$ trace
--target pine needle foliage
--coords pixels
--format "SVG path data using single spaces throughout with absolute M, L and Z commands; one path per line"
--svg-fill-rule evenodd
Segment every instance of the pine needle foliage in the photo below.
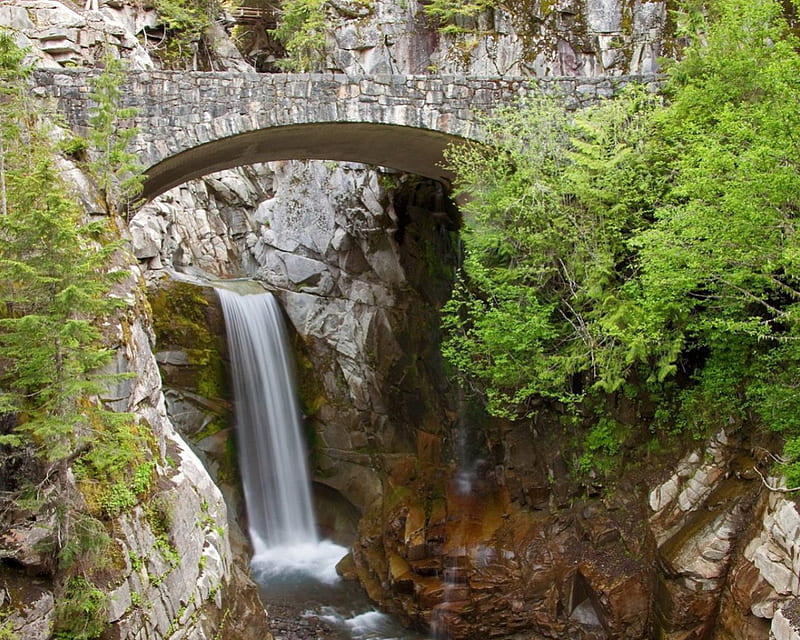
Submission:
M 197 43 L 201 41 L 211 25 L 212 17 L 218 10 L 217 3 L 213 0 L 155 0 L 154 5 L 159 18 L 165 29 L 165 38 L 156 51 L 164 64 L 174 67 L 184 67 L 188 64 L 195 64 L 198 50 Z
M 0 218 L 0 412 L 17 415 L 17 429 L 1 437 L 4 444 L 33 446 L 47 463 L 54 466 L 91 451 L 100 456 L 102 451 L 119 453 L 120 438 L 132 431 L 132 417 L 105 409 L 99 397 L 121 377 L 102 373 L 113 355 L 101 328 L 106 320 L 125 304 L 111 293 L 115 285 L 128 276 L 124 270 L 111 268 L 120 249 L 110 217 L 88 222 L 53 162 L 53 133 L 46 123 L 53 117 L 34 104 L 24 86 L 25 72 L 19 65 L 24 55 L 7 34 L 0 34 L 0 71 L 6 79 L 4 86 L 5 98 L 0 104 L 0 131 L 8 143 L 4 159 L 7 190 L 7 211 Z M 132 459 L 141 454 L 129 442 L 122 450 Z
M 101 400 L 111 385 L 119 384 L 123 375 L 103 373 L 113 356 L 104 328 L 125 303 L 113 294 L 115 287 L 129 274 L 115 267 L 120 249 L 112 216 L 89 221 L 61 177 L 54 156 L 57 134 L 51 123 L 56 119 L 31 97 L 25 81 L 30 71 L 21 65 L 26 53 L 15 45 L 9 32 L 0 31 L 0 136 L 2 147 L 3 208 L 0 217 L 0 413 L 15 418 L 0 437 L 3 446 L 35 451 L 42 463 L 43 475 L 33 493 L 43 497 L 36 508 L 54 513 L 58 523 L 52 551 L 63 587 L 57 591 L 54 638 L 98 638 L 107 627 L 108 598 L 91 577 L 107 564 L 110 541 L 105 522 L 77 506 L 90 496 L 77 500 L 66 470 L 72 468 L 80 486 L 91 482 L 102 499 L 125 479 L 138 479 L 136 499 L 148 491 L 153 469 L 146 441 L 131 415 L 108 410 Z M 120 158 L 124 159 L 124 136 L 116 131 L 92 169 L 107 179 L 108 195 L 121 193 L 110 188 Z M 95 87 L 111 118 L 93 120 L 104 133 L 96 139 L 108 142 L 105 133 L 117 126 L 113 105 L 115 84 Z
M 131 204 L 141 192 L 144 180 L 143 167 L 137 160 L 137 155 L 129 151 L 129 145 L 138 132 L 137 128 L 129 124 L 138 111 L 134 108 L 124 108 L 120 106 L 124 76 L 124 62 L 110 54 L 104 58 L 103 72 L 91 79 L 91 96 L 93 104 L 89 121 L 89 140 L 95 152 L 89 167 L 103 194 L 106 212 L 112 213 L 118 203 Z
M 468 2 L 456 0 L 431 0 L 423 4 L 423 10 L 425 14 L 438 28 L 441 33 L 448 35 L 456 35 L 465 32 L 465 22 L 473 21 L 481 14 L 501 4 L 496 0 L 472 0 Z
M 286 59 L 279 61 L 279 67 L 287 71 L 301 72 L 314 70 L 325 59 L 326 32 L 328 28 L 328 8 L 326 0 L 285 0 L 282 4 L 276 28 L 271 32 L 283 45 L 287 55 Z
M 283 44 L 287 57 L 278 62 L 278 66 L 285 71 L 304 72 L 319 70 L 327 54 L 327 40 L 326 35 L 331 29 L 332 20 L 343 13 L 349 17 L 360 16 L 371 11 L 373 0 L 353 0 L 351 9 L 347 11 L 342 7 L 327 0 L 282 0 L 275 30 L 270 33 Z

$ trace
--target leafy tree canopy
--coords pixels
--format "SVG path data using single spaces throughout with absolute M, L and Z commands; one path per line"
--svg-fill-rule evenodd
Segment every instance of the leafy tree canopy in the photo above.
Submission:
M 800 449 L 795 373 L 800 363 L 797 215 L 800 100 L 799 44 L 785 21 L 781 4 L 772 0 L 716 0 L 705 17 L 694 12 L 683 22 L 691 39 L 682 59 L 670 66 L 662 105 L 645 90 L 632 88 L 617 98 L 567 117 L 547 98 L 535 98 L 499 114 L 487 125 L 499 148 L 458 147 L 450 151 L 450 161 L 460 177 L 457 187 L 468 200 L 464 277 L 445 312 L 446 355 L 468 382 L 482 389 L 495 413 L 511 416 L 529 415 L 544 398 L 572 405 L 618 391 L 659 400 L 671 426 L 699 431 L 735 425 L 762 426 L 783 432 L 787 439 L 787 454 Z

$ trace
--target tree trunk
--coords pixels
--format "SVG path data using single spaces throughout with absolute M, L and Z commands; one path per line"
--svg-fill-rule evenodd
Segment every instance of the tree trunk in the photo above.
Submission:
M 0 131 L 0 213 L 4 217 L 6 217 L 8 213 L 7 208 L 7 198 L 5 172 L 5 154 L 2 133 Z

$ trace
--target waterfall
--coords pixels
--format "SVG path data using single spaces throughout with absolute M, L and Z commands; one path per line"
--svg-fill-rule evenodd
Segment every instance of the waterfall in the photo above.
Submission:
M 312 508 L 305 449 L 302 437 L 300 416 L 293 379 L 293 369 L 280 307 L 272 294 L 241 295 L 218 287 L 217 292 L 224 314 L 230 355 L 237 425 L 239 462 L 247 509 L 250 535 L 256 557 L 272 549 L 305 544 L 317 544 L 318 540 Z

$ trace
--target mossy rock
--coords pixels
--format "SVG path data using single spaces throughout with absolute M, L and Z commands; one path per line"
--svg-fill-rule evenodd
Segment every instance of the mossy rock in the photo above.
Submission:
M 182 282 L 172 281 L 149 293 L 149 300 L 153 316 L 153 323 L 156 336 L 156 351 L 160 354 L 171 352 L 185 354 L 185 360 L 160 358 L 160 366 L 166 386 L 189 390 L 207 399 L 229 398 L 224 360 L 226 353 L 224 334 L 224 322 L 212 289 Z

